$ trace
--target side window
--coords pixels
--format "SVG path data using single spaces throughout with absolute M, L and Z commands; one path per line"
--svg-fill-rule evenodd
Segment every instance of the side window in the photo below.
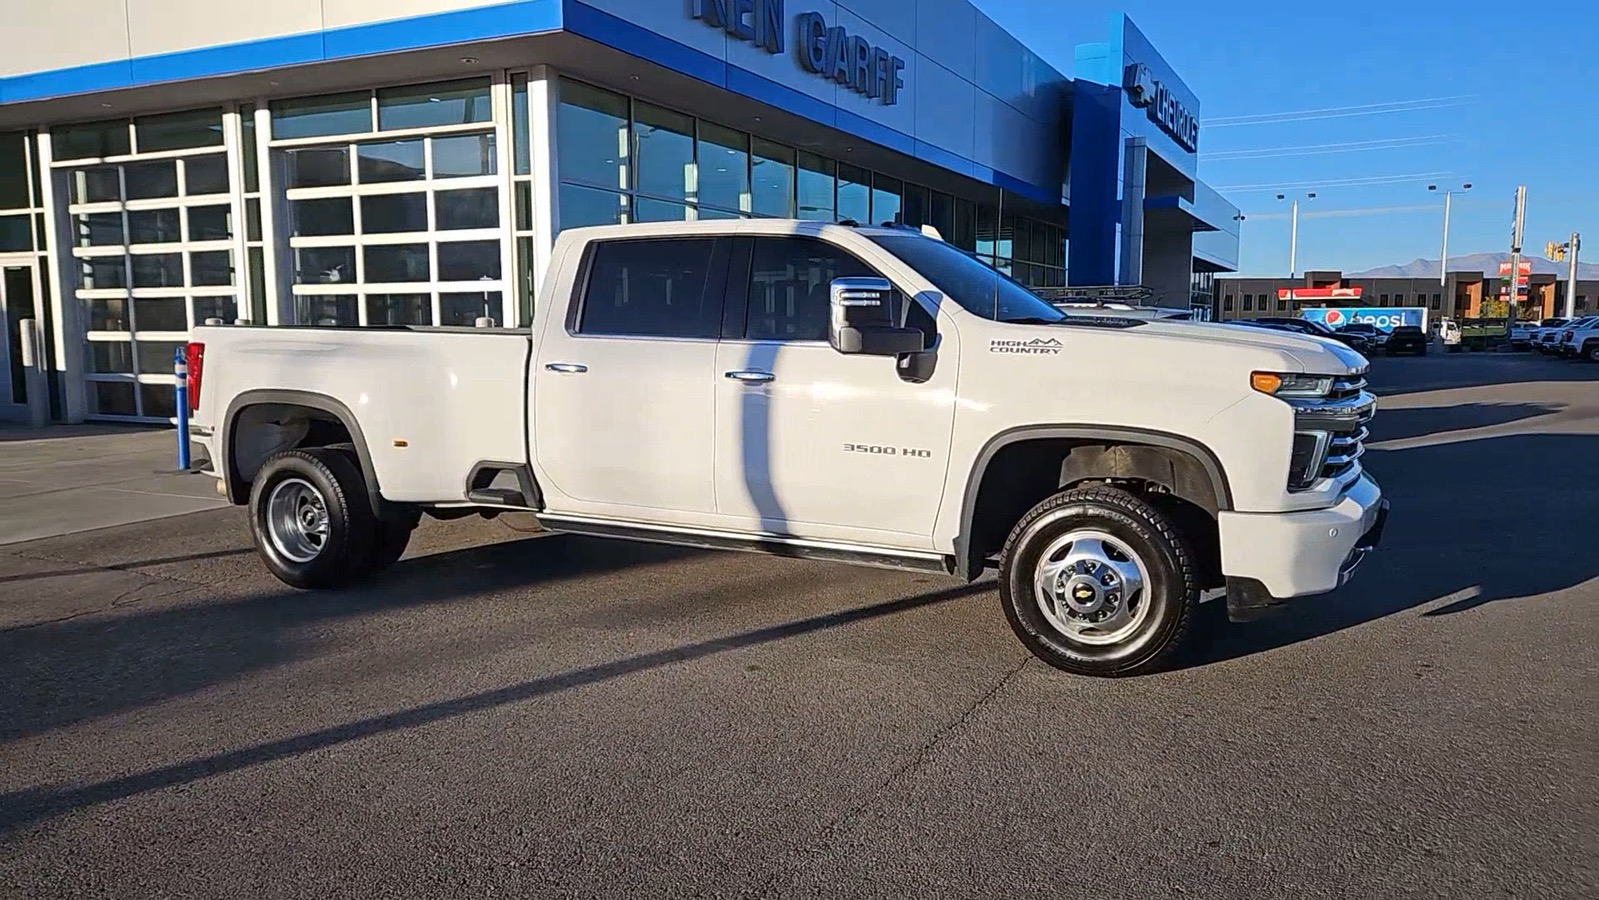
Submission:
M 608 240 L 594 245 L 576 331 L 580 334 L 626 336 L 716 338 L 720 331 L 722 290 L 706 290 L 715 240 L 709 238 Z
M 841 249 L 821 241 L 801 238 L 756 238 L 753 245 L 748 298 L 748 314 L 745 337 L 754 340 L 827 341 L 830 283 L 834 278 L 868 276 L 875 274 L 857 259 Z
M 831 281 L 836 278 L 872 276 L 880 274 L 843 249 L 819 240 L 804 238 L 758 238 L 754 241 L 751 261 L 745 338 L 752 340 L 824 341 L 828 339 L 829 290 Z M 935 330 L 933 315 L 913 302 L 909 307 L 906 324 L 919 328 L 931 337 Z M 905 304 L 905 298 L 896 290 L 892 298 L 895 304 Z

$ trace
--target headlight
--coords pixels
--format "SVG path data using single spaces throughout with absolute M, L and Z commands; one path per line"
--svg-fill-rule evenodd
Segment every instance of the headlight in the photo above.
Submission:
M 1307 489 L 1313 485 L 1319 477 L 1329 451 L 1331 435 L 1327 432 L 1295 432 L 1292 448 L 1288 481 L 1289 491 L 1299 491 Z
M 1251 385 L 1255 390 L 1282 398 L 1324 398 L 1332 391 L 1334 376 L 1263 372 L 1258 371 L 1251 374 Z

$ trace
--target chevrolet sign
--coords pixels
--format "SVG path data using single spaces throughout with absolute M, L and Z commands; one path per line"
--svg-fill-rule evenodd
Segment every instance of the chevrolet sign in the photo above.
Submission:
M 1136 107 L 1146 109 L 1149 118 L 1183 148 L 1191 152 L 1197 151 L 1199 125 L 1197 119 L 1163 83 L 1155 79 L 1148 66 L 1140 62 L 1126 67 L 1123 86 L 1131 103 Z

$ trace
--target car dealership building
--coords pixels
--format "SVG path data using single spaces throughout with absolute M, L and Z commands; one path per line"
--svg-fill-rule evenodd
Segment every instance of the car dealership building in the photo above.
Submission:
M 161 0 L 73 0 L 17 6 L 6 23 L 14 39 L 0 69 L 0 422 L 48 400 L 51 420 L 164 420 L 173 414 L 172 352 L 204 321 L 343 326 L 525 324 L 556 233 L 583 224 L 761 216 L 934 225 L 946 239 L 1032 287 L 1143 285 L 1161 305 L 1210 308 L 1210 277 L 1236 268 L 1238 211 L 1198 179 L 1199 102 L 1130 20 L 1120 16 L 1075 46 L 1069 78 L 964 0 L 530 0 L 493 4 L 461 0 L 305 0 L 210 5 Z M 48 390 L 25 376 L 19 321 L 35 320 Z

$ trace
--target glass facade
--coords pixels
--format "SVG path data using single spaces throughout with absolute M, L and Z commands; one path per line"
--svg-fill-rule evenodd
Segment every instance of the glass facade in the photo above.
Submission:
M 69 155 L 56 161 L 53 176 L 63 182 L 68 202 L 63 219 L 68 237 L 70 295 L 81 311 L 90 415 L 162 419 L 173 415 L 173 356 L 193 326 L 211 318 L 237 319 L 240 283 L 234 184 L 221 107 L 73 126 L 52 131 L 52 138 L 68 134 Z M 87 156 L 91 141 L 101 149 L 117 150 L 110 159 Z
M 1064 227 L 1023 211 L 1024 201 L 974 181 L 956 194 L 576 80 L 535 81 L 531 73 L 515 73 L 300 97 L 242 98 L 235 104 L 56 126 L 44 137 L 34 132 L 0 133 L 0 253 L 29 253 L 47 270 L 47 237 L 56 245 L 56 281 L 40 278 L 44 294 L 63 288 L 59 304 L 76 306 L 69 342 L 82 346 L 84 409 L 90 416 L 158 420 L 173 415 L 172 354 L 205 321 L 336 326 L 471 325 L 482 316 L 517 326 L 530 324 L 535 293 L 535 255 L 552 230 L 595 224 L 765 217 L 934 226 L 951 244 L 1033 286 L 1061 286 L 1067 281 Z M 557 219 L 545 226 L 542 190 L 554 190 Z M 46 235 L 47 205 L 56 232 Z
M 481 316 L 503 322 L 504 256 L 508 251 L 507 216 L 501 208 L 500 134 L 491 114 L 491 79 L 480 78 L 273 103 L 270 151 L 286 176 L 282 191 L 288 218 L 279 228 L 286 238 L 275 246 L 292 298 L 291 311 L 295 324 L 341 326 L 416 325 L 471 325 Z M 404 130 L 404 135 L 386 136 L 382 132 Z
M 577 81 L 562 78 L 557 119 L 560 228 L 605 224 L 763 216 L 868 223 L 901 222 L 910 226 L 934 225 L 947 241 L 1033 287 L 1066 285 L 1066 235 L 1062 226 L 1029 217 L 1001 213 L 999 192 L 988 202 L 959 197 L 805 151 Z

